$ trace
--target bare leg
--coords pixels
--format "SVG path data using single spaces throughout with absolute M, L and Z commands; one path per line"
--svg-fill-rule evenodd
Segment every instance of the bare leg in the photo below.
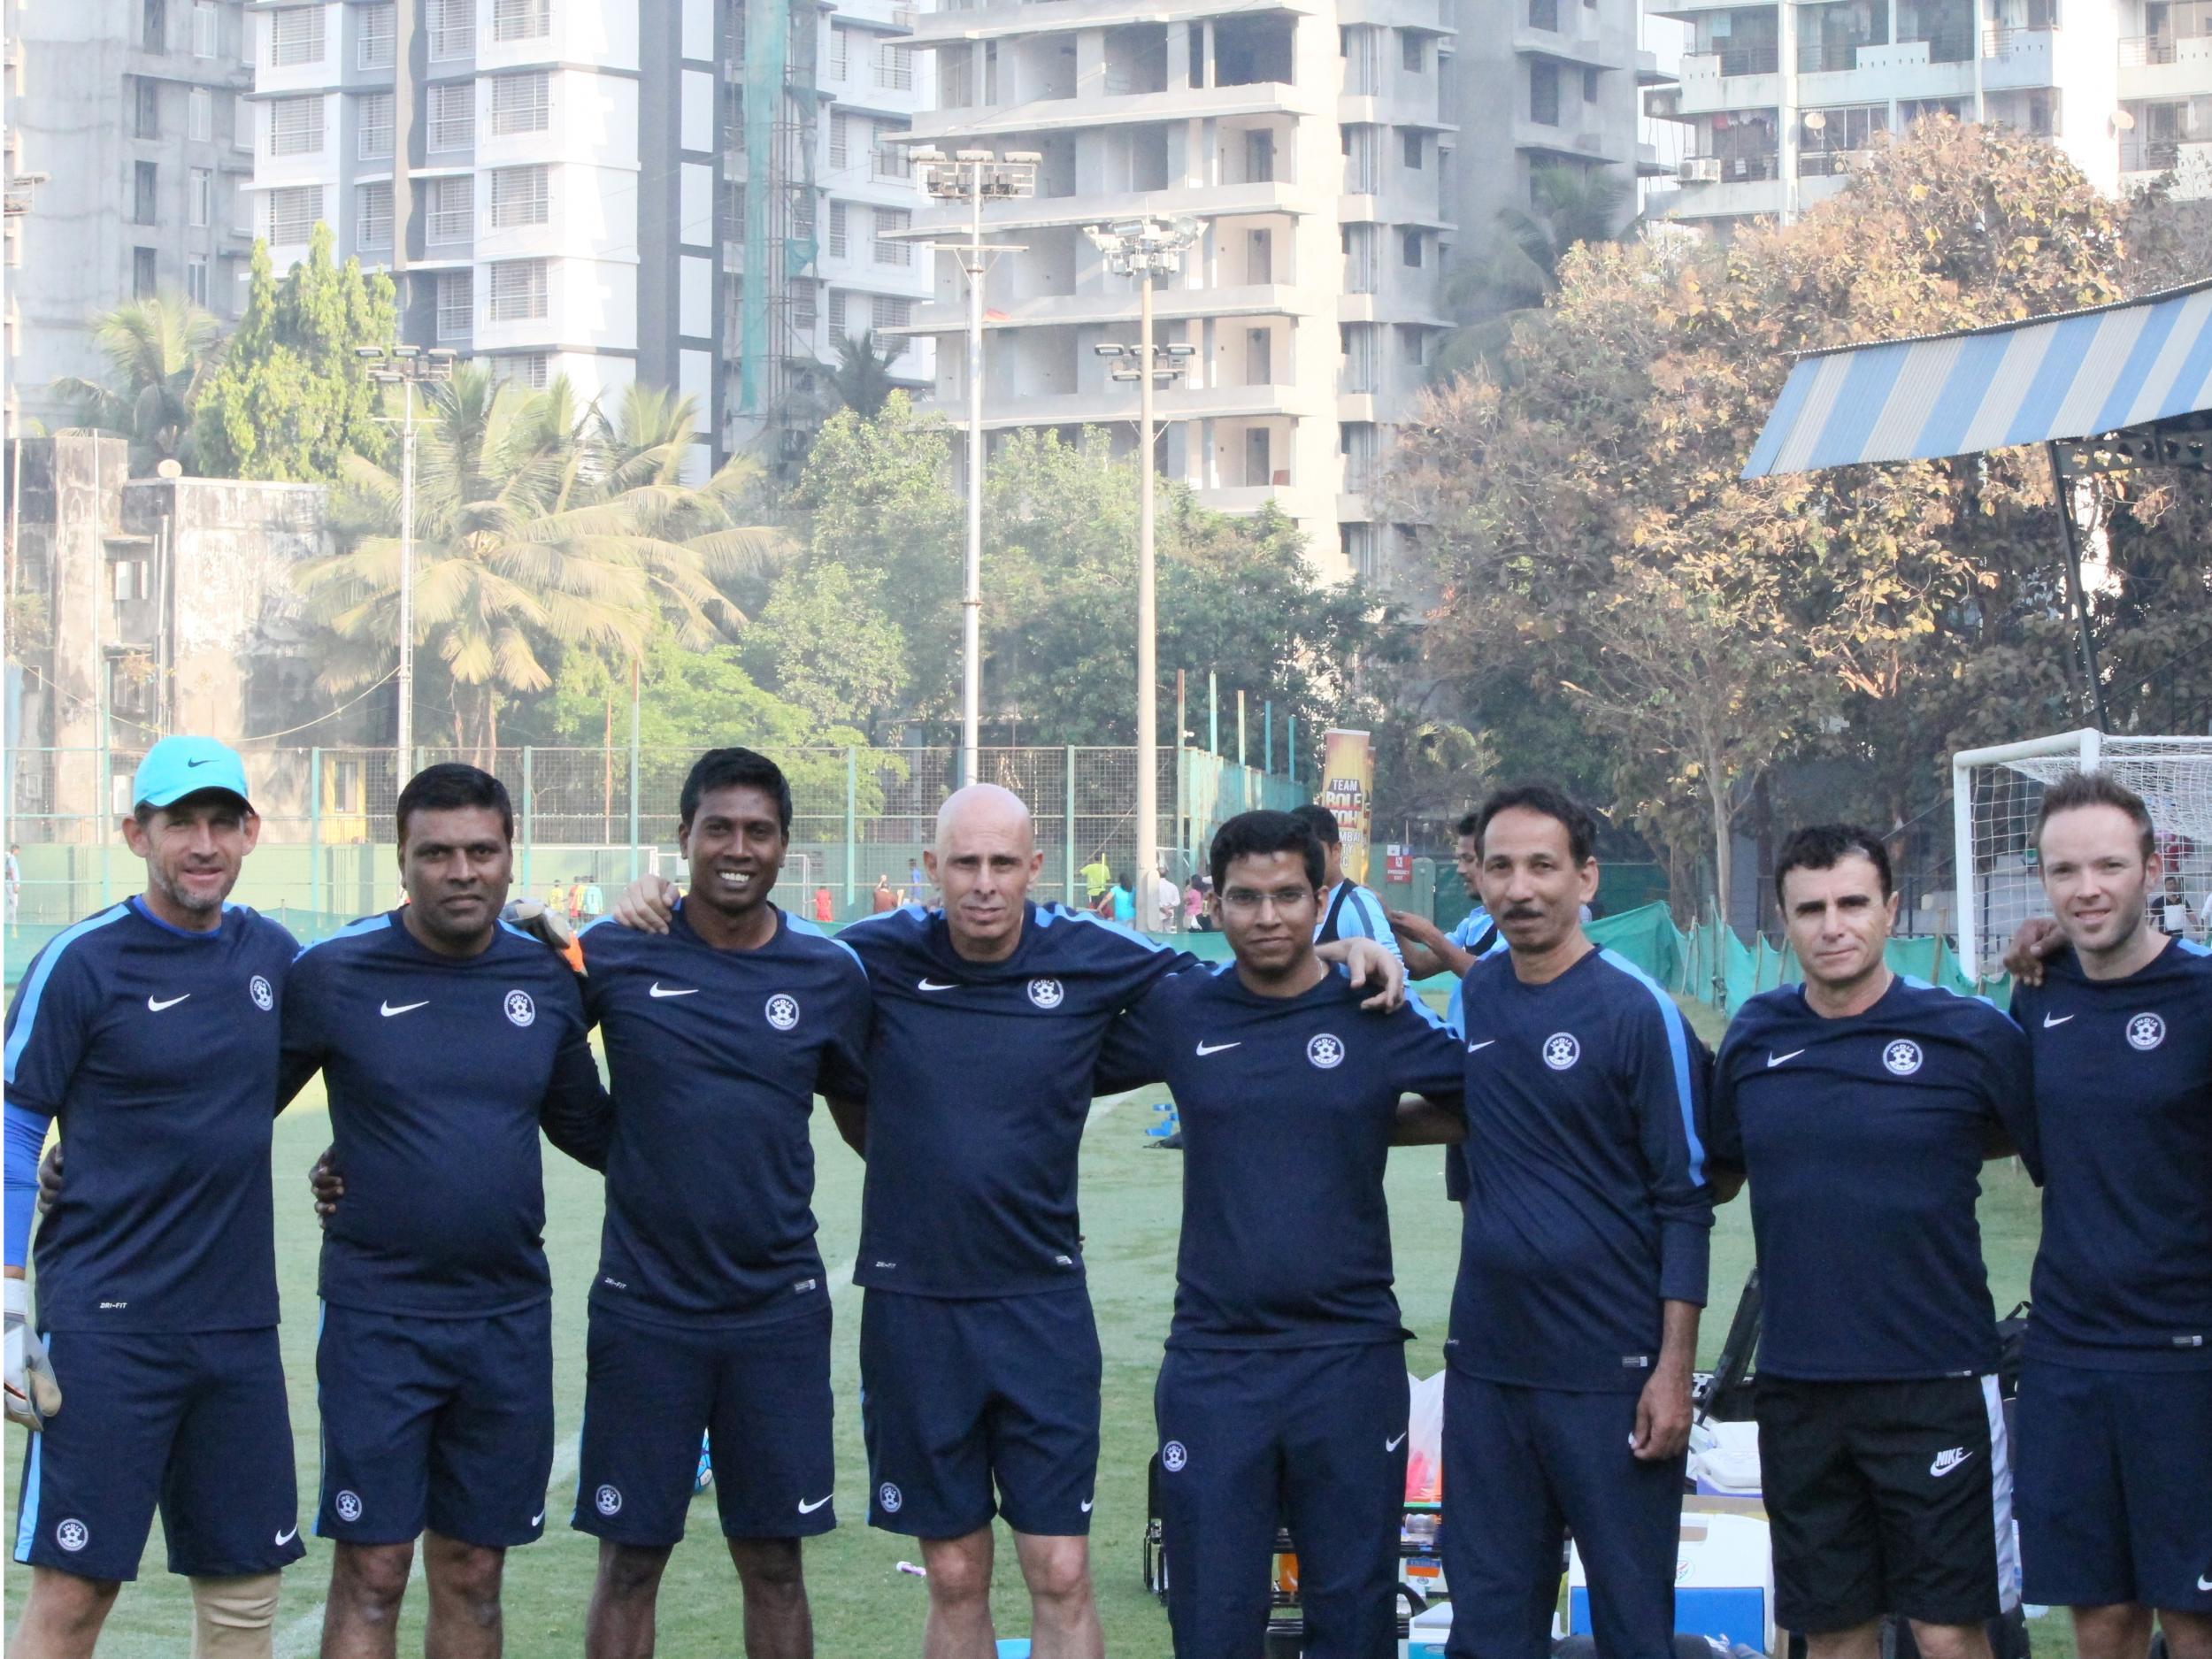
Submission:
M 2094 1607 L 2078 1607 L 2071 1609 L 2079 1659 L 2145 1659 L 2150 1641 L 2153 1617 L 2149 1609 L 2130 1602 Z
M 597 1575 L 587 1616 L 586 1659 L 649 1659 L 655 1649 L 657 1588 L 671 1553 L 669 1548 L 626 1545 L 603 1539 L 600 1543 Z
M 801 1541 L 796 1539 L 731 1539 L 727 1542 L 742 1588 L 744 1642 L 747 1659 L 812 1659 L 813 1643 L 810 1608 L 803 1579 Z
M 1843 1631 L 1806 1635 L 1807 1659 L 1879 1659 L 1881 1621 L 1878 1618 Z
M 120 1587 L 118 1581 L 88 1579 L 51 1567 L 34 1566 L 26 1602 L 9 1651 L 28 1659 L 88 1659 Z
M 923 1659 L 995 1659 L 995 1642 L 989 1602 L 994 1550 L 992 1527 L 987 1524 L 962 1538 L 922 1540 L 923 1562 L 928 1575 L 929 1610 L 924 1635 Z
M 2158 1613 L 2158 1621 L 2167 1638 L 2170 1659 L 2212 1659 L 2212 1615 L 2162 1609 Z
M 1926 1624 L 1911 1620 L 1912 1633 L 1923 1659 L 1993 1659 L 1985 1627 L 1979 1624 L 1959 1625 Z
M 1015 1532 L 1018 1561 L 1033 1602 L 1033 1651 L 1036 1659 L 1103 1659 L 1102 1634 L 1088 1570 L 1087 1538 L 1079 1535 L 1034 1535 Z
M 504 1643 L 501 1599 L 504 1549 L 474 1546 L 433 1532 L 424 1533 L 426 1578 L 429 1594 L 429 1610 L 425 1639 L 425 1659 L 499 1659 Z
M 415 1552 L 412 1541 L 391 1545 L 363 1545 L 336 1542 L 320 1649 L 321 1659 L 396 1659 L 396 1625 Z

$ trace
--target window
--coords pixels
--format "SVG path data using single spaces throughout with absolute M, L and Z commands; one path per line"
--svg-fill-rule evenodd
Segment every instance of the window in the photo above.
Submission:
M 1417 130 L 1409 129 L 1402 133 L 1402 152 L 1404 167 L 1410 170 L 1420 170 L 1424 167 L 1422 134 Z
M 196 168 L 189 171 L 188 203 L 188 224 L 193 227 L 207 227 L 212 223 L 213 173 L 211 169 Z
M 1530 118 L 1536 124 L 1555 127 L 1559 125 L 1559 76 L 1557 65 L 1549 60 L 1532 60 L 1530 65 Z
M 438 276 L 436 290 L 436 333 L 440 342 L 466 340 L 472 329 L 472 274 L 467 271 L 442 272 Z
M 270 15 L 271 64 L 277 67 L 320 64 L 325 55 L 325 11 L 320 4 L 278 11 Z
M 1558 30 L 1557 0 L 1528 0 L 1528 21 L 1531 27 L 1553 33 Z
M 165 0 L 143 0 L 142 11 L 142 25 L 141 42 L 143 49 L 151 53 L 165 53 L 167 49 L 166 12 Z
M 490 227 L 497 229 L 541 225 L 549 222 L 549 169 L 543 165 L 497 169 L 490 174 Z
M 312 227 L 322 217 L 322 188 L 311 185 L 275 189 L 269 192 L 265 238 L 273 246 L 299 244 L 308 242 Z
M 323 150 L 325 117 L 324 99 L 319 94 L 273 101 L 270 104 L 270 153 L 273 156 L 319 154 Z
M 219 54 L 219 13 L 211 0 L 196 0 L 192 11 L 192 48 L 195 58 L 213 58 Z
M 394 154 L 396 95 L 388 91 L 362 95 L 357 99 L 358 158 L 365 160 L 390 159 Z
M 396 16 L 394 4 L 367 5 L 357 10 L 358 29 L 357 50 L 357 66 L 364 69 L 389 68 L 396 64 Z
M 906 327 L 911 325 L 912 302 L 910 298 L 885 296 L 875 296 L 871 298 L 871 326 L 879 335 L 888 330 Z
M 158 104 L 158 83 L 149 76 L 135 79 L 133 105 L 133 136 L 143 139 L 155 139 L 159 137 Z
M 357 246 L 365 250 L 391 249 L 393 238 L 393 186 L 388 180 L 357 185 Z
M 550 33 L 550 0 L 494 0 L 494 38 L 500 42 L 546 38 Z
M 1247 182 L 1271 182 L 1274 178 L 1274 135 L 1271 131 L 1262 129 L 1247 132 L 1245 151 Z
M 911 48 L 886 43 L 877 46 L 873 83 L 879 88 L 910 91 L 913 85 L 912 54 Z
M 828 296 L 827 307 L 828 326 L 833 341 L 847 336 L 848 325 L 848 295 L 845 291 L 831 289 Z
M 492 81 L 491 131 L 497 135 L 547 131 L 549 127 L 549 77 L 545 72 L 495 77 Z
M 495 384 L 516 384 L 533 390 L 544 389 L 549 378 L 549 356 L 545 353 L 503 354 L 491 360 L 491 375 Z
M 845 257 L 849 250 L 849 211 L 847 204 L 833 200 L 829 205 L 827 243 L 827 251 L 830 257 Z
M 828 79 L 834 81 L 844 81 L 849 72 L 849 42 L 851 31 L 833 24 L 830 30 Z
M 143 299 L 153 297 L 157 290 L 156 250 L 149 247 L 135 247 L 133 251 L 133 293 L 134 298 Z
M 186 296 L 189 302 L 204 308 L 210 304 L 209 260 L 203 256 L 188 258 L 186 265 Z
M 1408 230 L 1402 234 L 1402 256 L 1403 265 L 1409 268 L 1420 268 L 1424 264 L 1422 235 L 1418 230 Z
M 1421 73 L 1425 66 L 1425 49 L 1421 35 L 1412 31 L 1402 31 L 1402 66 L 1406 73 Z
M 207 88 L 191 88 L 188 95 L 188 138 L 200 142 L 212 142 L 212 96 Z
M 1586 104 L 1595 104 L 1599 97 L 1600 71 L 1594 67 L 1585 67 L 1582 72 L 1583 97 Z
M 1423 365 L 1426 361 L 1426 331 L 1419 326 L 1401 325 L 1398 329 L 1403 362 L 1414 365 Z
M 435 178 L 426 181 L 426 242 L 432 244 L 448 244 L 470 241 L 473 234 L 473 179 L 465 176 Z
M 791 291 L 791 324 L 795 332 L 810 337 L 817 325 L 817 290 L 814 283 L 802 281 L 794 283 Z
M 157 219 L 157 165 L 153 162 L 140 161 L 134 164 L 134 222 L 140 225 L 154 225 Z
M 432 61 L 444 61 L 472 57 L 474 47 L 475 0 L 426 0 L 426 16 L 430 42 L 429 56 Z
M 887 239 L 895 233 L 906 231 L 910 223 L 910 214 L 907 210 L 875 209 L 874 223 L 875 234 L 872 250 L 872 263 L 880 266 L 910 267 L 912 257 L 911 245 L 904 242 Z
M 433 152 L 466 151 L 472 147 L 474 132 L 474 82 L 433 85 L 428 90 L 428 150 Z
M 1263 386 L 1271 384 L 1271 332 L 1266 328 L 1247 329 L 1247 343 L 1245 384 L 1251 386 Z
M 548 265 L 543 259 L 507 262 L 490 265 L 489 319 L 495 322 L 545 319 L 549 310 Z
M 833 111 L 831 116 L 829 130 L 829 165 L 833 168 L 843 168 L 848 165 L 849 150 L 849 119 L 844 111 Z

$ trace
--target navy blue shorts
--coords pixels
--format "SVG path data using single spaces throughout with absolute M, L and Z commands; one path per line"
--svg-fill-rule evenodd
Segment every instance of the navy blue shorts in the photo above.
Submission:
M 589 1310 L 588 1379 L 573 1528 L 603 1539 L 643 1547 L 671 1547 L 681 1540 L 695 1480 L 703 1431 L 709 1436 L 722 1531 L 730 1538 L 799 1538 L 834 1528 L 831 1316 L 827 1305 L 798 1317 L 745 1328 L 696 1330 L 632 1318 L 595 1303 Z
M 1402 1340 L 1291 1349 L 1167 1349 L 1154 1396 L 1162 1462 L 1158 1490 L 1174 1651 L 1187 1659 L 1262 1659 L 1269 1617 L 1273 1542 L 1279 1519 L 1286 1520 L 1297 1552 L 1305 1659 L 1371 1659 L 1396 1653 L 1395 1598 L 1406 1469 L 1409 1394 Z
M 872 1480 L 869 1522 L 882 1530 L 927 1539 L 964 1537 L 1001 1513 L 1014 1530 L 1039 1537 L 1088 1533 L 1099 1444 L 1102 1356 L 1087 1289 L 1077 1287 L 998 1299 L 956 1300 L 868 1289 L 864 1302 L 860 1349 L 863 1421 Z
M 272 1327 L 235 1332 L 137 1335 L 65 1332 L 44 1338 L 63 1391 L 63 1409 L 27 1441 L 20 1488 L 14 1560 L 97 1580 L 134 1580 L 157 1506 L 162 1514 L 171 1572 L 196 1576 L 234 1576 L 273 1571 L 302 1557 L 291 1431 L 278 1333 Z
M 1486 1609 L 1486 1617 L 1455 1622 L 1446 1651 L 1455 1659 L 1547 1659 L 1570 1528 L 1585 1563 L 1596 1651 L 1610 1659 L 1672 1659 L 1674 1597 L 1685 1458 L 1644 1463 L 1630 1449 L 1639 1395 L 1634 1393 L 1576 1393 L 1493 1383 L 1453 1369 L 1447 1375 L 1443 1432 L 1444 1480 L 1440 1551 L 1455 1603 Z
M 411 1541 L 426 1530 L 481 1548 L 505 1548 L 533 1541 L 542 1531 L 554 1436 L 549 1302 L 481 1317 L 434 1318 L 325 1304 L 317 1357 L 323 1439 L 320 1501 L 314 1532 L 339 1541 L 373 1545 Z
M 2024 1596 L 2032 1603 L 2073 1607 L 2132 1603 L 2203 1616 L 2212 1614 L 2212 1370 L 2146 1371 L 2088 1369 L 2032 1359 L 2024 1369 L 2016 1403 L 2016 1508 L 2020 1531 Z

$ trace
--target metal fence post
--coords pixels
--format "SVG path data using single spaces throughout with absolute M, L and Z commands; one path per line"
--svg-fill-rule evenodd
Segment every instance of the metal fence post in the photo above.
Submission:
M 641 768 L 640 737 L 640 673 L 638 663 L 634 658 L 632 665 L 632 702 L 629 752 L 628 833 L 631 849 L 630 878 L 634 882 L 641 871 L 641 848 L 640 842 L 639 796 Z
M 319 933 L 321 917 L 324 910 L 322 897 L 322 853 L 320 832 L 322 794 L 322 749 L 311 748 L 309 771 L 309 824 L 308 842 L 310 910 L 314 918 L 311 925 Z
M 1296 721 L 1294 714 L 1286 718 L 1286 742 L 1288 780 L 1294 790 L 1297 783 L 1297 759 Z
M 1273 759 L 1273 735 L 1271 699 L 1263 702 L 1263 772 L 1271 777 Z
M 1064 898 L 1070 908 L 1076 908 L 1075 890 L 1076 872 L 1076 749 L 1071 744 L 1064 750 Z
M 845 915 L 849 920 L 856 902 L 857 747 L 849 745 L 846 756 L 843 900 Z
M 1219 733 L 1217 685 L 1217 671 L 1209 669 L 1208 676 L 1209 749 L 1217 757 L 1221 753 Z
M 520 883 L 525 897 L 532 893 L 532 858 L 534 841 L 534 750 L 529 745 L 522 749 L 521 856 Z

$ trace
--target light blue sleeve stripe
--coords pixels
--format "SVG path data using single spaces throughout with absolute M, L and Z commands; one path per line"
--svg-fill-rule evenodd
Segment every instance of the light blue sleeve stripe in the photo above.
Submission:
M 1689 1179 L 1695 1184 L 1703 1185 L 1705 1153 L 1694 1123 L 1694 1098 L 1691 1085 L 1686 1033 L 1681 1012 L 1669 995 L 1633 964 L 1609 949 L 1601 952 L 1603 960 L 1644 986 L 1659 1007 L 1667 1035 L 1689 1162 Z
M 2199 956 L 2212 956 L 2212 948 L 2182 938 L 2176 938 L 2175 944 L 2185 954 Z
M 29 1456 L 25 1476 L 18 1531 L 15 1540 L 14 1558 L 18 1563 L 27 1564 L 38 1525 L 42 1478 L 42 1455 L 43 1434 L 36 1433 L 29 1435 Z M 50 1339 L 47 1342 L 47 1351 L 50 1363 L 54 1346 Z
M 1041 926 L 1048 926 L 1048 912 L 1056 912 L 1057 918 L 1097 927 L 1139 946 L 1149 953 L 1167 953 L 1170 948 L 1141 933 L 1125 925 L 1084 911 L 1068 910 L 1056 905 L 1038 907 L 1037 918 Z
M 842 951 L 865 976 L 866 969 L 856 951 L 841 939 L 826 932 L 814 923 L 785 911 L 784 918 L 787 926 L 796 934 L 822 941 Z
M 87 934 L 129 915 L 127 905 L 119 904 L 96 915 L 82 919 L 58 935 L 41 956 L 23 987 L 15 1030 L 8 1037 L 4 1050 L 4 1083 L 12 1087 L 15 1082 L 19 1057 L 28 1044 L 39 1003 L 54 967 L 72 943 Z
M 388 913 L 359 919 L 347 925 L 324 938 L 302 946 L 298 955 L 303 956 L 319 946 L 334 941 L 360 936 L 387 929 L 393 925 L 394 919 Z
M 1405 1006 L 1415 1012 L 1432 1028 L 1456 1034 L 1458 1028 L 1446 1017 L 1438 1015 L 1428 1004 L 1425 999 L 1417 995 L 1408 995 Z
M 1353 907 L 1361 910 L 1365 916 L 1370 936 L 1402 960 L 1402 952 L 1379 900 L 1371 891 L 1362 887 L 1355 887 L 1353 893 Z

